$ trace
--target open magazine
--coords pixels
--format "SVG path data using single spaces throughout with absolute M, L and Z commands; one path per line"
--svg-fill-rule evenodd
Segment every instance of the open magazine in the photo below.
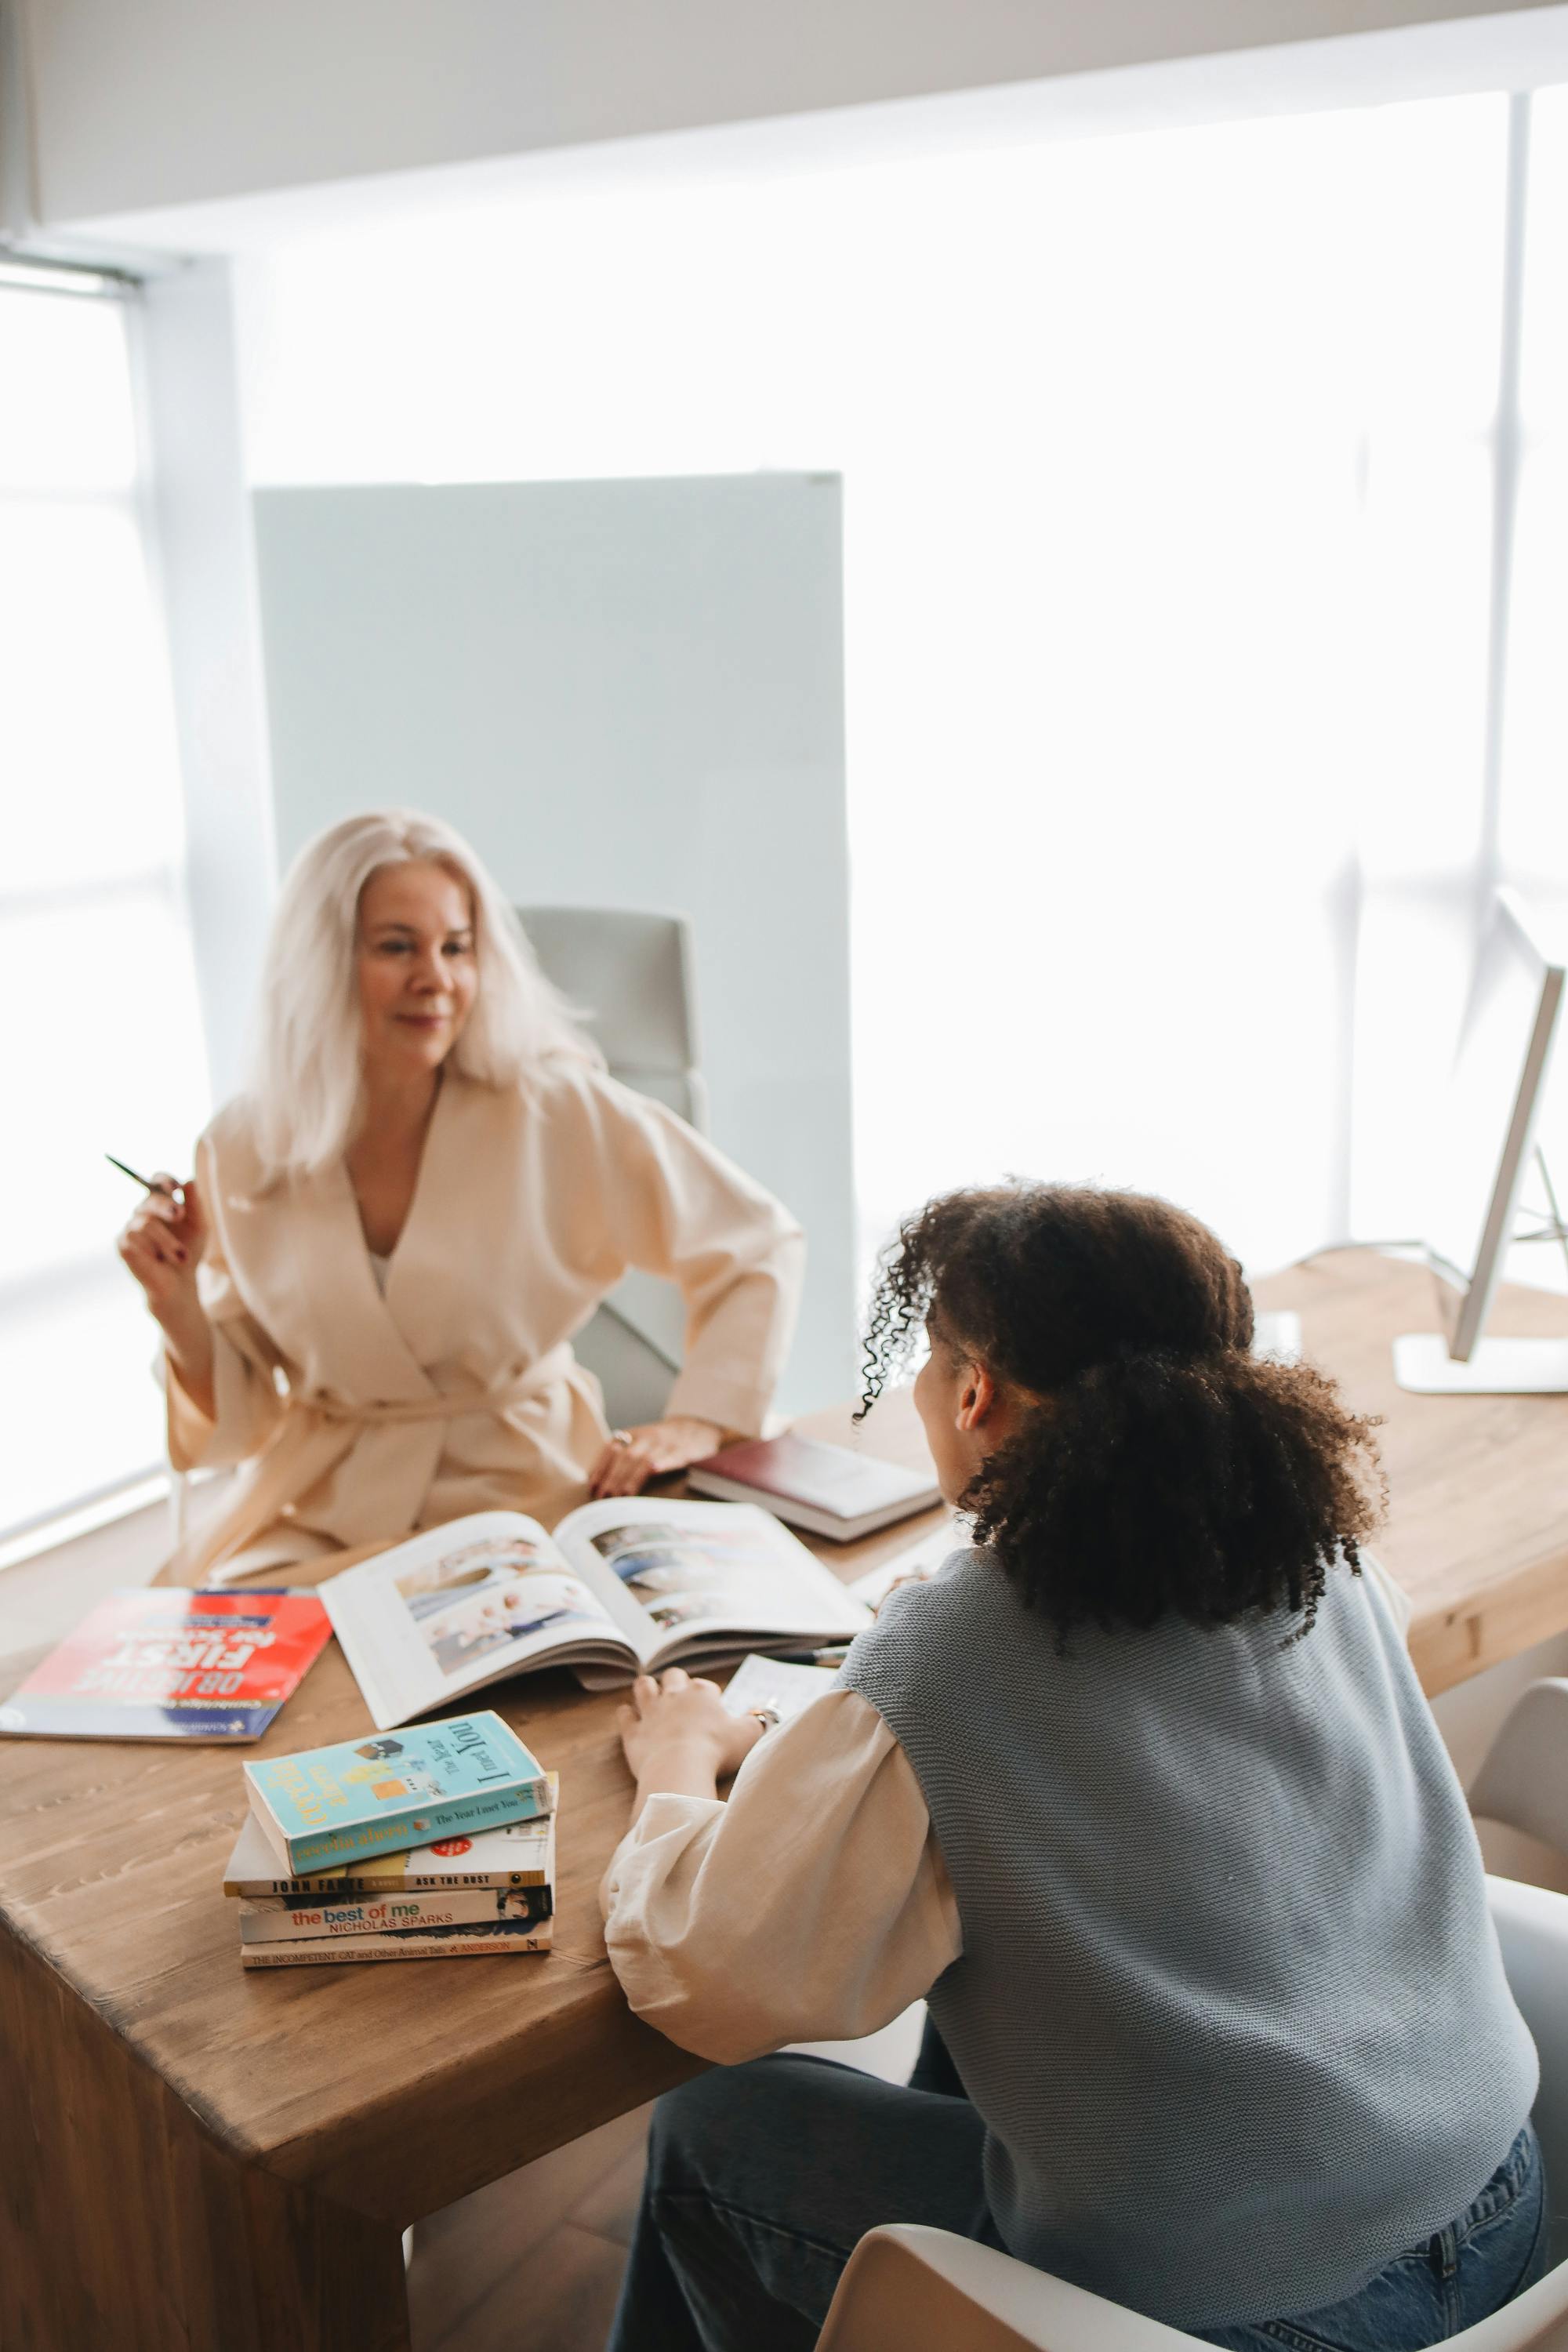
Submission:
M 676 1664 L 705 1668 L 731 1664 L 751 1651 L 788 1651 L 855 1637 L 871 1613 L 773 1517 L 751 1506 L 614 1498 L 581 1506 L 550 1534 L 528 1517 L 506 1511 L 475 1514 L 419 1536 L 322 1584 L 319 1592 L 378 1728 L 389 1728 L 530 1666 L 571 1665 L 588 1687 L 606 1687 Z

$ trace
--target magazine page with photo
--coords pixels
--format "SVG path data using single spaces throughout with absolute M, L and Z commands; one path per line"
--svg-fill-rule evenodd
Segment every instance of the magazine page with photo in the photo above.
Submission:
M 618 1657 L 626 1638 L 612 1614 L 566 1564 L 546 1530 L 521 1514 L 489 1511 L 429 1531 L 344 1573 L 319 1589 L 376 1726 L 387 1729 L 536 1662 L 572 1662 L 581 1656 Z
M 557 1528 L 557 1540 L 564 1556 L 598 1591 L 605 1570 L 642 1623 L 617 1611 L 643 1670 L 657 1671 L 675 1663 L 697 1667 L 732 1662 L 749 1650 L 800 1646 L 811 1641 L 851 1638 L 870 1622 L 870 1612 L 770 1514 L 752 1506 L 612 1498 L 581 1507 Z M 584 1659 L 578 1677 L 592 1688 L 626 1678 Z
M 725 1664 L 750 1650 L 854 1636 L 870 1613 L 776 1521 L 753 1507 L 620 1498 L 581 1507 L 551 1535 L 520 1513 L 481 1513 L 427 1532 L 327 1582 L 320 1592 L 376 1726 L 386 1729 L 514 1673 L 542 1665 L 570 1665 L 589 1686 L 603 1687 L 671 1664 Z

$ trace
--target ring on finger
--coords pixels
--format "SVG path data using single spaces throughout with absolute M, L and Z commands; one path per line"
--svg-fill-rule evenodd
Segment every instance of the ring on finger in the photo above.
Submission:
M 612 1445 L 624 1448 L 631 1446 L 632 1441 L 631 1433 L 626 1429 L 615 1429 L 610 1432 L 610 1442 Z

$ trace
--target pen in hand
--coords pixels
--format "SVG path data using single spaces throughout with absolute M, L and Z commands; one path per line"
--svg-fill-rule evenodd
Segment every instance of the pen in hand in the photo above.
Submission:
M 163 1193 L 169 1197 L 178 1205 L 183 1205 L 184 1197 L 184 1187 L 178 1183 L 169 1184 L 148 1179 L 112 1155 L 105 1153 L 104 1157 L 117 1169 L 149 1192 Z
M 142 1288 L 149 1309 L 163 1333 L 166 1359 L 175 1379 L 198 1410 L 211 1419 L 216 1412 L 213 1336 L 196 1275 L 208 1249 L 209 1231 L 200 1184 L 195 1177 L 182 1181 L 164 1170 L 149 1178 L 108 1153 L 110 1163 L 143 1189 L 144 1197 L 116 1240 L 120 1259 Z
M 111 1164 L 142 1188 L 146 1197 L 119 1237 L 118 1249 L 122 1261 L 146 1291 L 155 1316 L 169 1304 L 168 1283 L 172 1276 L 178 1289 L 187 1292 L 197 1264 L 205 1254 L 207 1233 L 199 1190 L 195 1179 L 183 1181 L 162 1170 L 150 1178 L 106 1152 Z M 188 1308 L 195 1294 L 184 1298 Z

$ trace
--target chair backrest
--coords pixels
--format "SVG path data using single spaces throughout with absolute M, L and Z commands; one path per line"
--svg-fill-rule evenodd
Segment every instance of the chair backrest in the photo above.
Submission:
M 1195 2352 L 1196 2339 L 1049 2273 L 1029 2267 L 995 2249 L 925 2225 L 898 2224 L 873 2231 L 859 2241 L 844 2273 L 817 2342 L 820 2352 Z
M 1472 1812 L 1525 1832 L 1568 1855 L 1568 1679 L 1542 1679 L 1523 1691 L 1497 1734 L 1468 1793 Z
M 1552 2218 L 1551 2260 L 1568 2264 L 1568 1895 L 1503 1878 L 1488 1879 L 1489 1900 L 1510 1989 L 1535 2042 L 1541 2061 L 1541 2083 L 1533 2115 L 1543 2154 Z
M 1037 2272 L 1024 2275 L 1025 2266 L 982 2246 L 921 2225 L 893 2225 L 870 2231 L 858 2242 L 843 2273 L 816 2346 L 816 2352 L 1035 2352 L 1050 2340 L 1037 2324 L 1063 2283 Z M 1077 2347 L 1063 2343 L 1059 2352 L 1089 2352 L 1087 2334 Z
M 706 1095 L 699 1067 L 691 930 L 685 917 L 647 910 L 550 906 L 517 909 L 543 973 L 567 1000 L 600 1048 L 614 1077 L 662 1103 L 703 1133 L 709 1125 Z M 612 1423 L 632 1424 L 659 1418 L 682 1351 L 685 1310 L 671 1286 L 635 1271 L 626 1277 L 572 1342 L 579 1360 L 599 1379 Z
M 544 973 L 576 1010 L 616 1078 L 666 1104 L 700 1130 L 707 1129 L 707 1105 L 699 1067 L 691 931 L 685 917 L 642 910 L 551 906 L 517 909 Z

